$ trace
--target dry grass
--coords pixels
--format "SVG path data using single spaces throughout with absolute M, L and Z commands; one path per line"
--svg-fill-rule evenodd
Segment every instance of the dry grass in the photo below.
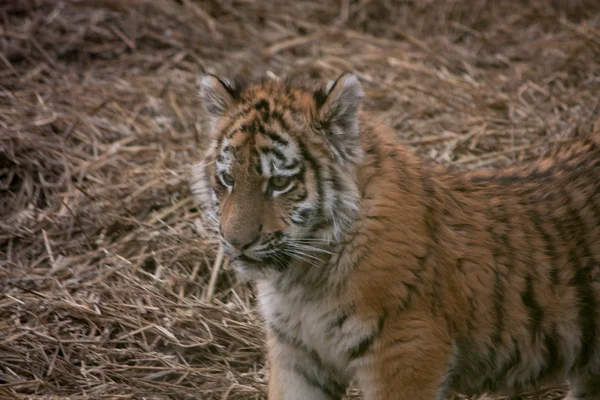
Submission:
M 428 159 L 454 167 L 501 166 L 545 153 L 558 143 L 598 128 L 600 81 L 600 13 L 595 0 L 444 0 L 340 0 L 336 1 L 182 0 L 15 0 L 0 2 L 0 399 L 184 399 L 263 399 L 265 374 L 260 323 L 253 312 L 252 288 L 238 284 L 205 235 L 188 186 L 190 168 L 207 144 L 195 94 L 195 79 L 202 70 L 233 74 L 293 73 L 332 78 L 345 69 L 358 73 L 369 95 L 366 107 L 377 110 L 405 141 Z M 559 399 L 561 388 L 521 396 L 538 399 Z

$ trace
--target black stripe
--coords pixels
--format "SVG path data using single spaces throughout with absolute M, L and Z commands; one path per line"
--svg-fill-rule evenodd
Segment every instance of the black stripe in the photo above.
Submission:
M 271 323 L 269 327 L 275 335 L 279 341 L 283 343 L 301 350 L 309 355 L 313 361 L 320 365 L 321 365 L 321 361 L 318 355 L 315 350 L 311 349 L 305 345 L 302 341 L 287 334 Z
M 282 114 L 277 111 L 274 110 L 271 115 L 271 118 L 277 121 L 285 132 L 291 132 L 291 130 L 289 124 L 285 120 Z
M 594 298 L 594 294 L 590 286 L 588 268 L 579 267 L 573 278 L 568 282 L 577 287 L 577 295 L 579 299 L 579 313 L 578 318 L 582 336 L 581 343 L 581 350 L 579 351 L 578 364 L 581 368 L 589 362 L 591 357 L 594 352 L 594 346 L 597 336 L 594 310 L 596 306 L 596 302 Z
M 312 209 L 304 209 L 299 212 L 297 212 L 292 216 L 291 220 L 294 224 L 302 227 L 306 227 L 307 226 L 308 218 L 310 217 Z
M 372 138 L 370 143 L 365 152 L 368 155 L 372 156 L 372 160 L 371 161 L 370 166 L 376 170 L 379 170 L 381 167 L 381 156 L 379 152 L 379 147 L 374 138 Z
M 331 328 L 330 326 L 330 331 L 333 330 L 341 329 L 341 328 L 346 321 L 349 316 L 347 312 L 343 312 L 332 324 Z
M 398 311 L 402 311 L 408 308 L 412 303 L 412 299 L 414 294 L 417 293 L 417 287 L 415 284 L 407 282 L 401 282 L 405 289 L 408 294 L 405 298 L 400 299 L 401 303 L 398 307 Z M 418 277 L 416 275 L 416 280 L 421 280 L 420 274 Z
M 213 179 L 214 184 L 213 189 L 218 197 L 222 196 L 228 189 L 226 185 L 224 185 L 220 178 L 220 173 L 216 170 Z
M 230 140 L 232 139 L 234 135 L 238 132 L 242 132 L 240 130 L 236 129 L 233 130 L 226 135 L 226 138 Z
M 301 181 L 304 185 L 306 187 L 305 179 L 306 167 L 305 163 L 303 162 L 297 161 L 300 163 L 300 167 L 297 174 L 296 173 L 296 178 Z
M 421 174 L 421 183 L 425 201 L 426 201 L 426 211 L 424 214 L 424 223 L 427 228 L 429 236 L 436 245 L 437 243 L 437 233 L 439 221 L 436 214 L 436 209 L 438 205 L 436 201 L 436 190 L 437 188 L 431 178 L 422 171 Z
M 496 267 L 495 271 L 494 290 L 493 299 L 493 303 L 495 315 L 495 319 L 493 337 L 493 342 L 497 345 L 501 343 L 502 339 L 502 333 L 504 329 L 504 313 L 503 309 L 504 297 L 504 288 L 498 271 Z
M 588 137 L 583 140 L 584 145 L 589 146 L 587 150 L 587 152 L 592 153 L 596 153 L 600 151 L 600 149 L 597 142 L 593 139 Z M 596 159 L 598 158 L 594 157 L 595 160 L 598 160 Z
M 530 170 L 505 171 L 489 174 L 477 175 L 469 176 L 469 180 L 474 183 L 487 183 L 508 186 L 516 184 L 521 184 L 534 182 L 537 183 L 543 183 L 549 181 L 553 176 L 553 172 L 552 168 L 541 171 L 535 166 Z
M 270 107 L 269 108 L 269 103 L 267 99 L 261 99 L 254 104 L 254 109 L 258 111 L 265 111 L 263 110 L 269 111 Z
M 502 334 L 504 330 L 504 287 L 499 269 L 498 261 L 498 257 L 502 254 L 502 250 L 495 244 L 492 250 L 492 255 L 494 266 L 494 285 L 493 289 L 494 291 L 492 301 L 493 299 L 493 305 L 495 316 L 494 331 L 492 335 L 493 344 L 498 345 L 502 343 Z M 494 244 L 501 243 L 495 232 L 494 232 L 493 226 L 488 228 L 488 232 L 490 235 Z M 490 215 L 494 215 L 491 212 Z
M 487 345 L 487 357 L 482 359 L 482 362 L 472 368 L 472 371 L 476 373 L 482 373 L 479 371 L 477 371 L 478 367 L 487 372 L 483 384 L 485 391 L 497 391 L 498 385 L 498 381 L 493 375 L 496 369 L 500 362 L 497 356 L 496 347 Z M 477 360 L 476 356 L 473 356 L 473 359 Z
M 548 334 L 545 335 L 544 342 L 546 350 L 546 354 L 544 367 L 539 372 L 533 383 L 544 380 L 546 378 L 552 375 L 554 371 L 562 367 L 560 362 L 558 346 L 556 342 L 558 335 L 556 328 L 557 327 L 553 327 L 552 331 Z
M 310 229 L 311 233 L 315 233 L 323 229 L 327 228 L 331 228 L 332 219 L 331 221 L 330 219 L 323 217 L 322 211 L 321 213 L 321 217 L 317 218 L 317 222 L 314 223 Z
M 442 307 L 440 294 L 441 288 L 441 280 L 439 270 L 441 265 L 433 265 L 433 281 L 431 285 L 432 289 L 431 291 L 432 297 L 432 305 L 431 309 L 434 316 L 437 316 L 438 309 Z
M 538 302 L 536 296 L 532 274 L 535 272 L 534 276 L 538 279 L 540 267 L 537 262 L 537 248 L 532 247 L 532 240 L 537 234 L 534 222 L 530 220 L 526 209 L 525 214 L 527 220 L 522 222 L 524 237 L 524 246 L 532 251 L 523 254 L 526 259 L 526 269 L 531 272 L 527 274 L 525 280 L 525 291 L 521 293 L 521 298 L 528 311 L 529 319 L 529 330 L 531 343 L 540 343 L 542 332 L 542 324 L 544 316 L 544 311 Z M 544 278 L 543 283 L 546 283 Z
M 261 134 L 263 134 L 276 144 L 277 145 L 286 146 L 290 143 L 285 139 L 283 138 L 275 132 L 270 130 L 263 130 L 262 129 Z
M 208 74 L 208 75 L 213 77 L 213 78 L 217 79 L 226 90 L 235 100 L 239 100 L 240 95 L 240 91 L 236 90 L 236 88 L 235 87 L 230 85 L 226 80 L 222 79 L 217 76 L 213 74 Z
M 523 303 L 527 308 L 529 312 L 529 317 L 532 331 L 534 336 L 536 336 L 540 333 L 542 320 L 543 316 L 543 311 L 536 299 L 534 291 L 532 278 L 531 274 L 528 274 L 525 279 L 526 282 L 525 291 L 521 293 L 521 298 Z
M 325 90 L 325 88 L 320 88 L 314 91 L 313 94 L 313 99 L 315 102 L 315 104 L 318 111 L 325 103 L 327 99 L 328 95 L 328 94 Z
M 349 356 L 350 360 L 352 360 L 360 357 L 364 355 L 370 347 L 375 339 L 374 334 L 363 339 L 358 345 L 351 349 L 350 350 Z
M 369 138 L 371 139 L 369 144 L 365 151 L 365 154 L 370 155 L 377 156 L 375 157 L 379 158 L 379 154 L 378 149 L 376 142 L 373 138 Z M 393 156 L 391 157 L 395 159 L 395 156 Z
M 547 258 L 550 265 L 550 280 L 552 285 L 555 286 L 560 283 L 559 275 L 558 256 L 554 249 L 553 245 L 554 241 L 547 231 L 543 227 L 539 213 L 535 209 L 530 209 L 525 212 L 529 216 L 533 223 L 535 228 L 541 236 L 544 242 L 544 252 Z
M 600 177 L 595 170 L 589 171 L 587 175 L 583 176 L 583 179 L 585 179 L 585 185 L 590 192 L 583 207 L 587 207 L 591 210 L 594 215 L 594 219 L 592 223 L 595 226 L 600 224 L 600 210 L 596 201 L 600 196 L 594 195 L 600 192 L 598 182 L 600 182 Z
M 332 183 L 333 187 L 334 190 L 338 192 L 344 192 L 345 188 L 342 184 L 341 180 L 339 177 L 337 168 L 333 165 L 329 165 L 329 170 L 328 168 L 329 174 L 330 176 L 328 180 Z
M 346 309 L 341 311 L 337 318 L 331 323 L 328 329 L 329 332 L 332 333 L 342 328 L 342 327 L 348 318 L 350 316 L 354 314 L 355 312 L 355 307 L 356 306 L 352 305 Z
M 256 134 L 262 126 L 261 122 L 260 122 L 256 116 L 252 120 L 245 123 L 241 126 L 240 130 L 248 133 L 252 135 Z
M 261 118 L 262 118 L 264 122 L 268 122 L 270 118 L 270 108 L 268 100 L 264 99 L 260 100 L 254 104 L 254 109 L 261 114 Z
M 498 220 L 491 223 L 503 224 L 503 230 L 499 239 L 494 230 L 494 226 L 490 227 L 488 230 L 492 238 L 492 243 L 502 243 L 503 248 L 499 248 L 496 244 L 492 251 L 494 263 L 494 273 L 495 275 L 493 300 L 495 316 L 495 331 L 492 337 L 493 342 L 497 345 L 502 344 L 502 334 L 505 328 L 504 313 L 505 289 L 500 268 L 504 267 L 498 260 L 504 253 L 507 258 L 507 267 L 509 271 L 514 270 L 515 265 L 514 254 L 514 250 L 511 246 L 507 231 L 509 227 L 509 216 L 503 204 L 497 207 L 500 213 Z M 491 217 L 494 212 L 490 212 Z
M 343 394 L 345 393 L 345 387 L 332 379 L 329 376 L 325 377 L 321 374 L 321 382 L 314 376 L 308 373 L 302 368 L 298 364 L 294 364 L 293 368 L 294 372 L 301 376 L 307 383 L 316 388 L 326 395 L 328 399 L 335 400 L 341 399 Z
M 497 373 L 497 377 L 505 377 L 509 372 L 513 368 L 521 364 L 522 358 L 521 352 L 518 345 L 514 339 L 512 340 L 513 349 L 510 353 L 507 359 L 500 361 L 500 369 Z
M 337 174 L 337 170 L 333 165 L 329 165 L 328 171 L 329 177 L 325 180 L 332 184 L 331 198 L 332 196 L 332 207 L 330 211 L 332 211 L 335 213 L 340 213 L 346 206 L 344 202 L 340 197 L 340 192 L 344 192 L 344 186 L 342 186 L 341 182 Z
M 261 259 L 262 263 L 276 267 L 275 269 L 281 271 L 286 270 L 289 266 L 292 259 L 292 256 L 284 252 L 278 252 L 275 254 L 268 255 Z
M 317 192 L 318 196 L 317 200 L 316 215 L 318 221 L 316 225 L 312 227 L 311 231 L 315 232 L 321 228 L 320 224 L 324 224 L 321 220 L 323 219 L 323 202 L 324 192 L 323 183 L 321 177 L 321 172 L 320 167 L 317 161 L 307 149 L 303 141 L 298 140 L 298 144 L 302 157 L 308 162 L 312 169 L 314 173 L 317 186 Z
M 420 175 L 421 181 L 421 186 L 423 191 L 425 203 L 425 211 L 423 217 L 423 222 L 427 230 L 428 240 L 423 255 L 416 255 L 417 267 L 413 272 L 414 283 L 404 282 L 403 283 L 408 293 L 408 297 L 403 300 L 402 308 L 408 307 L 412 302 L 412 296 L 417 290 L 415 283 L 422 283 L 422 276 L 431 263 L 427 262 L 432 258 L 432 249 L 437 246 L 438 238 L 438 231 L 439 219 L 436 213 L 438 205 L 436 201 L 436 190 L 437 188 L 431 178 L 422 170 Z M 436 306 L 434 302 L 432 309 Z M 436 268 L 436 274 L 438 273 Z
M 384 310 L 378 321 L 377 329 L 370 335 L 364 338 L 354 347 L 349 350 L 349 359 L 353 360 L 363 356 L 370 348 L 373 343 L 378 337 L 382 330 L 388 313 Z
M 300 162 L 297 158 L 293 158 L 289 163 L 284 165 L 283 168 L 284 169 L 289 169 L 287 170 L 295 169 L 300 163 Z M 303 174 L 303 172 L 304 164 L 300 165 L 300 169 L 298 173 L 298 175 Z
M 298 339 L 292 337 L 276 327 L 274 324 L 270 324 L 269 327 L 279 341 L 285 344 L 293 347 L 305 353 L 310 363 L 314 364 L 316 369 L 322 373 L 320 377 L 324 380 L 320 382 L 313 376 L 304 371 L 296 362 L 294 366 L 294 371 L 304 377 L 308 383 L 320 389 L 331 399 L 339 399 L 345 391 L 345 387 L 335 380 L 328 374 L 325 377 L 324 375 L 328 369 L 323 363 L 315 350 L 309 348 L 302 342 Z
M 476 308 L 473 296 L 469 296 L 468 299 L 468 314 L 466 322 L 467 328 L 472 332 L 475 328 L 473 321 L 475 320 L 476 316 Z
M 308 196 L 308 192 L 305 185 L 303 188 L 304 190 L 295 197 L 292 200 L 297 203 L 303 202 Z
M 571 234 L 576 241 L 577 247 L 583 253 L 583 257 L 586 261 L 580 260 L 572 266 L 577 269 L 575 275 L 569 283 L 577 288 L 579 303 L 579 323 L 582 334 L 582 347 L 578 359 L 579 366 L 583 366 L 588 363 L 594 351 L 594 346 L 597 334 L 596 330 L 595 317 L 596 301 L 589 280 L 590 273 L 599 263 L 593 258 L 586 240 L 589 236 L 586 227 L 577 211 L 572 207 L 572 200 L 567 193 L 563 191 L 569 216 L 575 223 L 568 223 L 564 224 L 569 228 Z
M 273 154 L 277 159 L 283 162 L 286 162 L 287 160 L 284 155 L 279 149 L 272 147 L 263 146 L 261 147 L 260 148 L 260 152 L 267 155 L 269 154 Z
M 287 160 L 283 154 L 278 148 L 274 147 L 271 150 L 271 152 L 278 160 L 282 162 L 286 162 Z
M 231 131 L 230 131 L 237 121 L 234 117 L 228 123 L 226 126 L 224 126 L 220 132 L 220 136 L 221 140 L 219 141 L 219 148 L 221 142 L 223 138 L 228 137 L 226 138 L 231 138 L 233 135 L 237 130 L 235 129 Z
M 498 220 L 504 227 L 501 237 L 502 242 L 505 248 L 505 252 L 508 259 L 507 264 L 509 271 L 513 271 L 515 267 L 515 252 L 510 242 L 509 233 L 510 227 L 510 218 L 506 208 L 503 203 L 497 207 L 501 214 L 498 219 Z
M 215 149 L 221 149 L 223 142 L 226 138 L 230 140 L 230 135 L 232 136 L 235 131 L 235 130 L 231 132 L 227 135 L 224 134 L 224 132 L 227 132 L 230 128 L 233 125 L 234 121 L 231 121 L 221 132 L 218 137 L 216 142 Z

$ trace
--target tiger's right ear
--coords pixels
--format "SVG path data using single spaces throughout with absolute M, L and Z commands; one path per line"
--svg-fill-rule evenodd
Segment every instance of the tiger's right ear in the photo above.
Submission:
M 233 104 L 237 96 L 236 88 L 230 80 L 221 78 L 211 74 L 207 74 L 205 75 L 201 75 L 198 81 L 200 99 L 206 111 L 212 127 L 217 119 L 225 114 L 225 113 Z

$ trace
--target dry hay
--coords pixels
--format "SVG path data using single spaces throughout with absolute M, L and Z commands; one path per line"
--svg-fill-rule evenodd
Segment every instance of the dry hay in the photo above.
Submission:
M 227 1 L 12 0 L 0 2 L 0 350 L 0 399 L 168 398 L 237 399 L 265 398 L 262 338 L 250 286 L 238 284 L 204 231 L 188 187 L 189 169 L 207 144 L 195 94 L 195 79 L 201 71 L 249 75 L 295 73 L 331 79 L 345 69 L 358 73 L 368 93 L 367 107 L 378 111 L 406 142 L 428 159 L 455 167 L 500 166 L 541 154 L 570 138 L 598 129 L 598 99 L 600 92 L 600 12 L 595 1 L 519 0 L 292 1 L 231 0 Z M 532 393 L 522 398 L 557 399 L 564 392 L 560 389 Z

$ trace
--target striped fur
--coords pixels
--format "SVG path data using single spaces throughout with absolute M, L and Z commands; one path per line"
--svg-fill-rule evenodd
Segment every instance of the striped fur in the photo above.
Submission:
M 358 106 L 363 93 L 355 76 L 346 74 L 328 84 L 273 80 L 243 85 L 209 76 L 201 78 L 201 97 L 211 123 L 213 143 L 204 161 L 194 171 L 193 190 L 240 275 L 255 281 L 267 335 L 270 366 L 269 399 L 340 399 L 349 381 L 356 378 L 367 400 L 445 400 L 452 391 L 474 394 L 484 392 L 516 392 L 564 378 L 571 382 L 570 400 L 600 400 L 600 146 L 593 140 L 583 141 L 545 160 L 500 171 L 453 172 L 427 166 L 396 141 L 394 133 Z

